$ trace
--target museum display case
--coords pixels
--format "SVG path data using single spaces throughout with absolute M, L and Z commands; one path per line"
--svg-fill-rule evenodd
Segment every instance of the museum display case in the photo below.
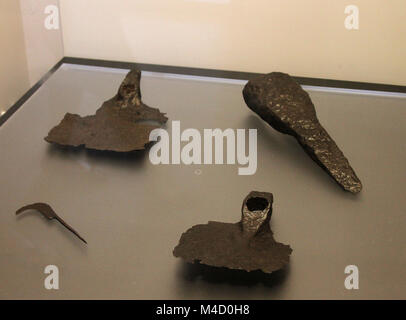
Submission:
M 0 197 L 0 299 L 341 299 L 402 299 L 406 298 L 405 257 L 406 100 L 406 44 L 401 35 L 406 31 L 405 1 L 333 1 L 244 1 L 240 0 L 202 1 L 22 0 L 1 2 L 1 36 L 5 44 L 0 55 L 0 169 L 2 179 Z

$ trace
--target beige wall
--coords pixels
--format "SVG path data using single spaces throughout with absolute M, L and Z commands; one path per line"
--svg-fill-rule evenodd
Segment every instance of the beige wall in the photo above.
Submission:
M 46 16 L 44 10 L 47 5 L 58 5 L 58 0 L 0 0 L 0 41 L 1 45 L 0 56 L 0 114 L 6 110 L 12 105 L 54 65 L 63 57 L 63 50 L 61 30 L 49 30 L 45 28 L 44 23 Z
M 302 76 L 398 84 L 406 85 L 406 0 L 400 0 L 193 0 L 60 0 L 65 51 L 67 56 L 133 61 L 149 63 L 260 72 L 279 70 Z M 360 10 L 360 29 L 349 31 L 344 28 L 344 7 L 350 4 L 358 5 Z
M 0 39 L 2 46 L 0 53 L 0 113 L 11 105 L 64 56 L 71 56 L 185 66 L 259 72 L 278 70 L 302 76 L 406 85 L 406 0 L 400 0 L 236 0 L 41 0 L 0 0 Z M 44 26 L 45 6 L 61 3 L 61 30 L 47 30 Z M 344 28 L 344 7 L 349 4 L 359 5 L 360 13 L 360 29 L 349 31 Z
M 24 93 L 29 86 L 29 80 L 27 64 L 25 52 L 24 37 L 20 11 L 19 2 L 14 0 L 0 0 L 0 41 L 1 45 L 0 54 L 0 114 L 6 110 L 10 106 Z
M 44 11 L 47 5 L 53 5 L 58 6 L 58 0 L 20 0 L 20 2 L 25 39 L 25 46 L 27 54 L 27 64 L 29 72 L 29 76 L 31 87 L 64 56 L 61 29 L 54 29 L 48 30 L 44 25 L 45 18 L 47 16 Z

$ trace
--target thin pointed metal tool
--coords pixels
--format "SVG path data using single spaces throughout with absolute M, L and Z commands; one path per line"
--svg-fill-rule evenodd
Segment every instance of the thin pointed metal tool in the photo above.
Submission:
M 78 232 L 76 231 L 61 218 L 55 213 L 55 212 L 48 204 L 44 203 L 35 203 L 23 207 L 19 209 L 16 211 L 16 215 L 28 210 L 35 210 L 39 212 L 45 217 L 49 220 L 53 220 L 54 219 L 56 220 L 60 223 L 66 228 L 74 234 L 81 240 L 85 243 L 87 244 L 86 240 L 80 236 Z

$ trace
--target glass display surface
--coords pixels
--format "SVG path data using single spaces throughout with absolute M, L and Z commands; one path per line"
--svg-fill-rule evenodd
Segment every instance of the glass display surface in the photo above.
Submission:
M 164 128 L 170 133 L 175 121 L 179 121 L 181 132 L 190 127 L 202 131 L 207 128 L 258 129 L 257 169 L 255 175 L 238 175 L 239 165 L 177 164 L 155 165 L 150 161 L 149 150 L 130 155 L 60 148 L 43 141 L 50 129 L 59 123 L 67 112 L 84 116 L 92 114 L 107 100 L 115 95 L 128 70 L 63 64 L 42 86 L 0 129 L 0 166 L 2 170 L 0 242 L 0 253 L 7 261 L 2 263 L 2 282 L 0 294 L 3 298 L 96 299 L 100 298 L 163 299 L 353 299 L 403 298 L 406 287 L 404 272 L 405 217 L 406 199 L 404 192 L 406 153 L 405 139 L 406 95 L 316 87 L 303 87 L 309 92 L 317 111 L 318 117 L 348 158 L 362 181 L 364 190 L 356 196 L 344 191 L 307 156 L 292 137 L 278 133 L 246 107 L 241 90 L 247 81 L 149 72 L 143 72 L 141 85 L 143 101 L 165 113 L 169 119 Z M 274 197 L 271 227 L 277 240 L 290 245 L 293 250 L 288 267 L 263 279 L 253 276 L 233 277 L 223 271 L 187 264 L 173 256 L 172 252 L 183 232 L 192 226 L 210 221 L 237 222 L 241 211 L 241 200 L 252 190 L 272 192 Z M 36 202 L 46 202 L 87 240 L 87 246 L 61 225 L 46 221 L 37 214 L 26 214 L 16 217 L 14 212 L 24 205 Z M 61 276 L 61 289 L 50 292 L 43 289 L 44 265 L 58 265 Z M 360 290 L 350 291 L 344 288 L 345 266 L 353 264 L 360 269 Z

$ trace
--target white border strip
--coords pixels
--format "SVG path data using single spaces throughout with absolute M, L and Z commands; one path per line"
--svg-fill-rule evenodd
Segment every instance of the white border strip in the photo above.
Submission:
M 399 98 L 406 98 L 406 93 L 394 92 L 378 91 L 372 90 L 352 89 L 344 88 L 328 87 L 316 86 L 304 85 L 301 87 L 305 90 L 319 92 L 341 93 L 344 94 L 362 95 L 373 96 L 390 97 Z
M 406 98 L 406 93 L 379 91 L 369 90 L 353 89 L 330 87 L 317 86 L 303 85 L 302 88 L 309 91 L 334 93 L 360 95 L 375 96 L 397 98 Z M 236 79 L 222 78 L 203 76 L 188 75 L 147 71 L 142 71 L 144 76 L 164 78 L 167 79 L 179 79 L 193 81 L 197 81 L 232 84 L 244 85 L 249 81 Z M 122 74 L 126 74 L 130 69 L 123 69 L 106 67 L 90 66 L 65 63 L 61 65 L 61 69 L 71 69 L 104 72 L 109 72 Z

